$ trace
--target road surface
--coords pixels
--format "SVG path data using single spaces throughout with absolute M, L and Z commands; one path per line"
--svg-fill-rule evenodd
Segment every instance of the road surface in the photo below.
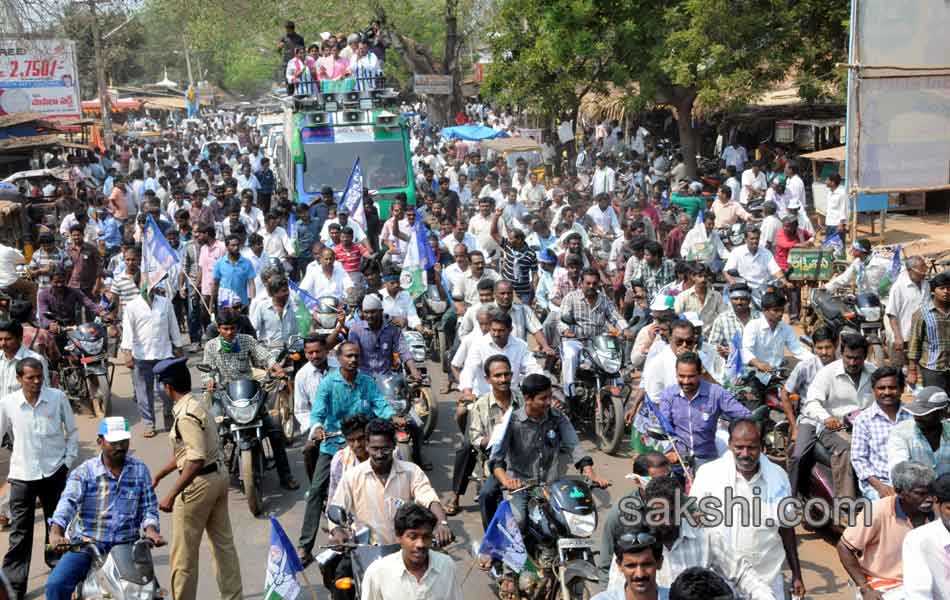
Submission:
M 241 492 L 233 486 L 230 498 L 230 515 L 240 558 L 245 598 L 262 598 L 270 526 L 267 517 L 255 518 L 250 514 Z M 820 535 L 799 530 L 800 558 L 803 566 L 808 598 L 838 600 L 852 599 L 846 584 L 847 580 L 831 541 Z M 468 572 L 473 561 L 470 547 L 481 539 L 481 523 L 474 495 L 473 485 L 462 502 L 462 512 L 448 520 L 459 540 L 446 550 L 456 559 L 461 578 L 469 574 L 462 587 L 466 598 L 483 600 L 496 597 L 490 587 L 487 575 L 476 568 Z M 167 434 L 163 432 L 151 439 L 142 438 L 143 428 L 132 400 L 130 373 L 123 367 L 118 367 L 113 400 L 114 413 L 129 418 L 133 433 L 131 452 L 153 470 L 170 458 Z M 293 472 L 302 485 L 300 490 L 288 492 L 279 488 L 275 470 L 266 474 L 264 488 L 267 513 L 278 518 L 292 541 L 296 541 L 302 523 L 306 477 L 298 443 L 289 453 Z M 452 463 L 459 434 L 453 419 L 454 395 L 441 401 L 439 426 L 424 449 L 427 459 L 436 466 L 429 476 L 442 497 L 450 487 Z M 622 496 L 627 484 L 623 477 L 631 470 L 632 456 L 611 457 L 592 450 L 596 470 L 614 483 L 611 489 L 595 491 L 599 514 L 598 535 L 611 500 Z M 34 549 L 28 598 L 40 598 L 49 572 L 42 559 L 42 513 L 37 509 Z M 206 539 L 202 542 L 199 597 L 207 599 L 218 597 Z M 77 415 L 80 433 L 81 461 L 96 453 L 95 430 L 97 423 L 90 414 Z M 167 588 L 169 580 L 169 551 L 167 546 L 154 552 L 158 580 Z M 305 572 L 317 597 L 321 600 L 328 598 L 317 565 L 313 563 Z M 435 364 L 429 363 L 434 390 L 442 389 L 443 377 Z M 169 540 L 172 535 L 170 514 L 161 513 L 162 534 Z M 159 499 L 171 486 L 174 478 L 170 475 L 161 484 L 158 491 Z M 8 453 L 0 450 L 0 473 L 7 474 Z M 0 552 L 6 552 L 8 540 L 6 535 L 0 533 Z M 198 384 L 200 374 L 192 368 L 193 381 Z M 321 533 L 318 544 L 327 538 Z M 190 363 L 197 363 L 197 357 L 193 356 Z

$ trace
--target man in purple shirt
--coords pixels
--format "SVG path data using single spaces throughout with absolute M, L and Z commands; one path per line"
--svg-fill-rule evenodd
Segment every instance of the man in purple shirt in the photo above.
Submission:
M 660 396 L 659 405 L 660 420 L 671 425 L 680 453 L 691 454 L 695 457 L 696 467 L 717 458 L 719 454 L 715 442 L 718 421 L 722 417 L 733 419 L 749 416 L 751 412 L 730 393 L 718 385 L 701 379 L 702 366 L 700 357 L 691 351 L 678 356 L 676 363 L 676 375 L 678 384 L 665 389 Z M 676 462 L 676 456 L 671 452 L 667 455 L 671 462 Z
M 78 289 L 66 287 L 67 277 L 65 270 L 60 267 L 55 267 L 51 274 L 51 287 L 41 290 L 37 298 L 39 322 L 40 327 L 57 336 L 61 334 L 61 325 L 71 325 L 76 324 L 76 307 L 81 305 L 92 314 L 100 315 L 104 310 Z

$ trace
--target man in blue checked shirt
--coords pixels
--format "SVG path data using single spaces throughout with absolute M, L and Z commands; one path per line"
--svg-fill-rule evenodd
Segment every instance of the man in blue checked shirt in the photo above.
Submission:
M 166 544 L 159 531 L 158 502 L 152 486 L 152 477 L 146 465 L 135 458 L 128 456 L 130 433 L 127 421 L 122 417 L 108 417 L 100 423 L 98 430 L 99 455 L 84 462 L 71 473 L 51 521 L 49 541 L 54 548 L 61 548 L 69 543 L 64 534 L 72 519 L 77 518 L 76 532 L 79 538 L 97 541 L 101 552 L 107 552 L 113 545 L 138 540 L 142 532 L 157 547 Z M 76 586 L 85 579 L 92 563 L 92 556 L 84 552 L 67 552 L 62 557 L 48 578 L 45 597 L 50 600 L 69 600 Z

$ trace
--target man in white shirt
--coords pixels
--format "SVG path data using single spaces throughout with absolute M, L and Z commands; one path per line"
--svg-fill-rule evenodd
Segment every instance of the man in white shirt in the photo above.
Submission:
M 730 285 L 735 284 L 737 277 L 729 272 L 734 270 L 738 272 L 738 277 L 744 280 L 753 291 L 760 289 L 773 277 L 777 278 L 787 287 L 791 287 L 784 274 L 770 251 L 760 246 L 760 232 L 756 229 L 749 229 L 746 234 L 746 244 L 733 248 L 724 267 L 724 277 Z
M 165 287 L 158 287 L 149 294 L 149 301 L 140 294 L 126 303 L 123 311 L 120 350 L 124 353 L 126 366 L 132 371 L 133 389 L 145 429 L 144 437 L 149 438 L 155 436 L 155 378 L 153 372 L 155 365 L 162 360 L 180 355 L 184 344 L 171 301 L 164 295 L 156 292 L 163 292 Z M 159 391 L 163 408 L 164 422 L 167 429 L 172 425 L 172 402 Z
M 453 559 L 445 553 L 431 551 L 434 532 L 438 523 L 437 517 L 428 509 L 414 502 L 407 502 L 400 506 L 394 518 L 394 528 L 401 551 L 384 557 L 372 563 L 365 573 L 362 586 L 362 600 L 398 600 L 413 599 L 444 600 L 463 600 L 461 585 Z
M 517 387 L 525 375 L 534 372 L 540 372 L 540 367 L 524 340 L 511 336 L 512 328 L 511 316 L 497 309 L 490 317 L 489 334 L 476 341 L 467 356 L 461 373 L 459 386 L 463 397 L 474 398 L 490 392 L 490 386 L 485 377 L 483 366 L 489 357 L 498 354 L 503 354 L 509 359 L 512 373 L 512 386 Z
M 734 166 L 728 166 L 726 169 L 728 176 L 724 184 L 729 187 L 731 191 L 730 198 L 738 200 L 741 198 L 741 191 L 742 187 L 738 177 L 738 174 Z
M 764 244 L 764 247 L 770 251 L 774 249 L 776 235 L 782 228 L 782 221 L 776 216 L 777 208 L 773 202 L 769 201 L 765 201 L 762 205 L 764 218 L 760 226 L 760 243 Z
M 867 362 L 868 342 L 866 338 L 852 334 L 841 337 L 842 358 L 822 367 L 809 387 L 802 409 L 802 415 L 817 423 L 818 440 L 830 453 L 835 496 L 841 498 L 857 498 L 857 488 L 850 458 L 851 446 L 851 435 L 847 432 L 845 419 L 851 414 L 868 408 L 874 401 L 870 375 L 878 368 L 874 364 Z
M 11 320 L 1 320 L 0 325 L 0 398 L 17 390 L 20 386 L 16 371 L 17 362 L 25 358 L 34 358 L 40 361 L 43 366 L 44 382 L 47 386 L 50 385 L 49 370 L 47 361 L 42 355 L 22 345 L 23 328 L 21 323 Z
M 241 193 L 241 207 L 240 216 L 241 222 L 245 224 L 248 235 L 258 232 L 265 227 L 265 217 L 262 211 L 258 207 L 254 205 L 254 194 L 245 194 Z
M 305 275 L 299 286 L 301 290 L 305 291 L 313 297 L 318 299 L 324 296 L 332 296 L 338 298 L 346 298 L 354 284 L 349 276 L 336 259 L 335 253 L 331 249 L 325 248 L 319 253 L 319 260 L 308 265 Z
M 745 206 L 750 201 L 764 196 L 767 186 L 767 182 L 765 174 L 761 170 L 761 163 L 758 161 L 754 161 L 749 169 L 742 172 L 741 183 L 741 189 L 739 198 L 739 202 Z
M 905 536 L 902 547 L 903 587 L 903 597 L 907 600 L 950 600 L 950 556 L 947 549 L 950 545 L 950 474 L 942 474 L 934 483 L 931 490 L 936 499 L 933 508 L 936 518 L 932 522 L 909 531 Z
M 610 167 L 606 165 L 606 159 L 602 156 L 598 156 L 596 160 L 594 172 L 592 176 L 592 193 L 595 198 L 601 194 L 605 194 L 612 195 L 616 187 L 616 175 L 614 170 Z
M 240 193 L 244 190 L 247 189 L 252 190 L 254 202 L 256 203 L 258 191 L 260 191 L 261 185 L 257 178 L 252 172 L 250 163 L 244 163 L 241 167 L 241 171 L 234 177 L 237 182 L 237 192 Z
M 289 257 L 295 255 L 295 249 L 293 240 L 289 237 L 285 229 L 278 225 L 280 214 L 275 211 L 271 211 L 267 216 L 265 223 L 265 227 L 260 233 L 263 239 L 264 245 L 264 252 L 272 258 L 280 260 L 287 266 Z
M 803 210 L 806 205 L 806 195 L 804 182 L 799 175 L 799 167 L 797 163 L 789 161 L 786 166 L 785 172 L 786 176 L 786 195 L 788 199 L 788 205 L 790 208 L 793 204 L 797 204 Z
M 813 355 L 800 341 L 794 331 L 783 319 L 786 300 L 784 296 L 777 294 L 767 294 L 761 299 L 762 315 L 750 321 L 743 329 L 742 342 L 742 363 L 756 370 L 756 376 L 763 386 L 767 384 L 771 378 L 771 374 L 783 364 L 786 349 L 799 360 L 805 360 Z
M 522 186 L 519 192 L 519 200 L 529 211 L 537 211 L 541 209 L 545 196 L 545 191 L 543 186 L 538 181 L 537 173 L 532 171 L 528 175 L 528 182 Z
M 255 273 L 254 283 L 255 287 L 255 297 L 266 295 L 266 291 L 261 274 L 264 268 L 270 264 L 271 259 L 263 249 L 264 245 L 263 239 L 261 235 L 255 233 L 248 236 L 248 246 L 241 249 L 241 256 L 248 259 L 251 263 L 254 269 Z
M 378 292 L 382 299 L 383 313 L 399 328 L 410 328 L 425 334 L 428 330 L 422 324 L 421 320 L 418 316 L 412 297 L 406 291 L 401 289 L 399 277 L 395 275 L 385 275 L 382 277 L 384 285 Z
M 911 328 L 914 314 L 930 301 L 931 294 L 929 282 L 926 278 L 928 270 L 925 260 L 919 255 L 906 260 L 906 268 L 901 273 L 891 287 L 886 306 L 886 315 L 889 320 L 893 337 L 893 349 L 896 354 L 896 365 L 905 365 L 905 343 L 910 340 Z
M 467 231 L 468 224 L 463 216 L 457 220 L 453 225 L 452 231 L 441 239 L 440 244 L 443 250 L 453 252 L 458 243 L 464 245 L 468 253 L 478 249 L 478 244 L 476 239 L 472 234 Z
M 844 242 L 848 226 L 848 198 L 846 193 L 841 184 L 841 179 L 840 175 L 836 173 L 832 173 L 826 180 L 826 184 L 828 191 L 826 199 L 826 211 L 825 220 L 826 230 L 825 237 L 829 237 L 836 232 L 838 233 L 842 242 Z
M 587 210 L 586 215 L 593 226 L 593 233 L 603 236 L 607 236 L 612 235 L 618 237 L 622 236 L 622 232 L 619 219 L 610 203 L 610 197 L 608 193 L 603 193 L 595 196 L 596 203 Z
M 715 527 L 733 555 L 747 559 L 762 580 L 769 583 L 777 599 L 785 597 L 783 567 L 787 560 L 792 573 L 792 596 L 803 597 L 805 593 L 797 549 L 797 541 L 794 528 L 780 526 L 790 515 L 781 515 L 782 503 L 790 494 L 790 484 L 786 472 L 764 455 L 762 435 L 759 424 L 751 419 L 739 419 L 729 425 L 729 450 L 720 458 L 699 467 L 689 494 L 698 499 L 708 497 L 720 499 L 721 507 L 732 509 L 732 520 L 726 512 L 726 519 Z M 761 518 L 756 522 L 742 522 L 743 507 L 736 510 L 744 501 L 748 507 L 755 501 L 761 502 Z
M 500 249 L 491 232 L 493 217 L 492 211 L 496 205 L 490 197 L 479 197 L 478 206 L 478 213 L 472 216 L 469 222 L 468 231 L 476 240 L 481 251 L 485 253 L 486 258 L 492 258 Z M 501 238 L 507 238 L 507 228 L 503 219 L 497 222 L 498 233 Z
M 721 159 L 727 167 L 731 166 L 735 167 L 737 173 L 740 173 L 744 171 L 744 166 L 748 159 L 748 155 L 744 146 L 735 144 L 735 142 L 731 142 L 722 152 Z
M 261 298 L 255 297 L 251 304 L 249 312 L 249 320 L 256 333 L 257 340 L 268 349 L 275 358 L 280 351 L 289 341 L 290 336 L 297 334 L 299 330 L 295 309 L 290 301 L 290 294 L 288 280 L 283 274 L 270 277 L 266 284 L 268 294 Z
M 307 361 L 294 376 L 294 416 L 299 430 L 307 435 L 307 443 L 303 450 L 305 465 L 309 479 L 311 479 L 316 462 L 319 444 L 314 444 L 309 435 L 311 427 L 310 419 L 312 406 L 319 384 L 329 371 L 329 366 L 327 358 L 327 345 L 325 336 L 314 336 L 306 339 L 304 343 L 304 353 Z M 342 330 L 342 322 L 338 321 L 338 328 Z
M 320 239 L 325 243 L 331 241 L 329 230 L 330 224 L 338 224 L 341 230 L 346 227 L 350 227 L 353 231 L 353 242 L 362 244 L 368 247 L 364 242 L 366 239 L 366 234 L 360 225 L 354 221 L 349 220 L 349 213 L 344 207 L 337 210 L 337 217 L 333 219 L 327 219 L 324 223 L 320 233 Z
M 33 546 L 35 506 L 38 498 L 42 504 L 45 524 L 51 518 L 66 484 L 68 472 L 78 456 L 78 432 L 70 403 L 62 391 L 44 386 L 43 364 L 38 360 L 29 356 L 17 364 L 17 378 L 21 389 L 0 398 L 0 440 L 9 435 L 13 443 L 9 469 L 10 501 L 11 518 L 8 547 L 2 563 L 2 568 L 17 595 L 22 598 L 26 595 Z

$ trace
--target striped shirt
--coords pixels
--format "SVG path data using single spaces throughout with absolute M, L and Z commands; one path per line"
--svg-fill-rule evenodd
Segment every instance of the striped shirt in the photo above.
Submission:
M 858 479 L 861 491 L 868 498 L 875 491 L 869 482 L 869 477 L 877 477 L 883 484 L 890 485 L 890 470 L 888 466 L 887 442 L 895 425 L 904 421 L 913 420 L 913 416 L 905 409 L 899 408 L 896 419 L 892 422 L 876 402 L 862 411 L 854 420 L 851 441 L 851 459 L 854 472 Z
M 89 538 L 108 546 L 138 539 L 140 530 L 150 526 L 159 529 L 158 500 L 151 484 L 151 475 L 145 464 L 134 457 L 127 456 L 118 479 L 104 465 L 100 455 L 85 461 L 71 472 L 54 514 L 50 521 L 65 530 L 73 519 L 78 516 L 78 532 L 81 537 Z
M 141 292 L 140 288 L 128 274 L 124 273 L 114 278 L 110 291 L 118 297 L 121 306 L 124 307 L 129 302 L 140 296 Z
M 909 361 L 915 362 L 925 369 L 939 371 L 950 371 L 950 312 L 946 313 L 941 312 L 936 306 L 931 305 L 915 313 L 911 327 L 911 333 L 907 351 L 907 357 Z
M 343 244 L 339 244 L 333 248 L 337 261 L 343 266 L 344 270 L 348 273 L 356 272 L 360 271 L 360 261 L 363 256 L 369 255 L 369 251 L 365 247 L 358 243 L 352 243 L 349 249 L 344 248 Z
M 521 249 L 516 249 L 506 240 L 502 240 L 501 272 L 504 279 L 512 282 L 516 292 L 520 294 L 530 293 L 532 289 L 532 274 L 538 270 L 538 263 L 535 251 L 524 243 Z

